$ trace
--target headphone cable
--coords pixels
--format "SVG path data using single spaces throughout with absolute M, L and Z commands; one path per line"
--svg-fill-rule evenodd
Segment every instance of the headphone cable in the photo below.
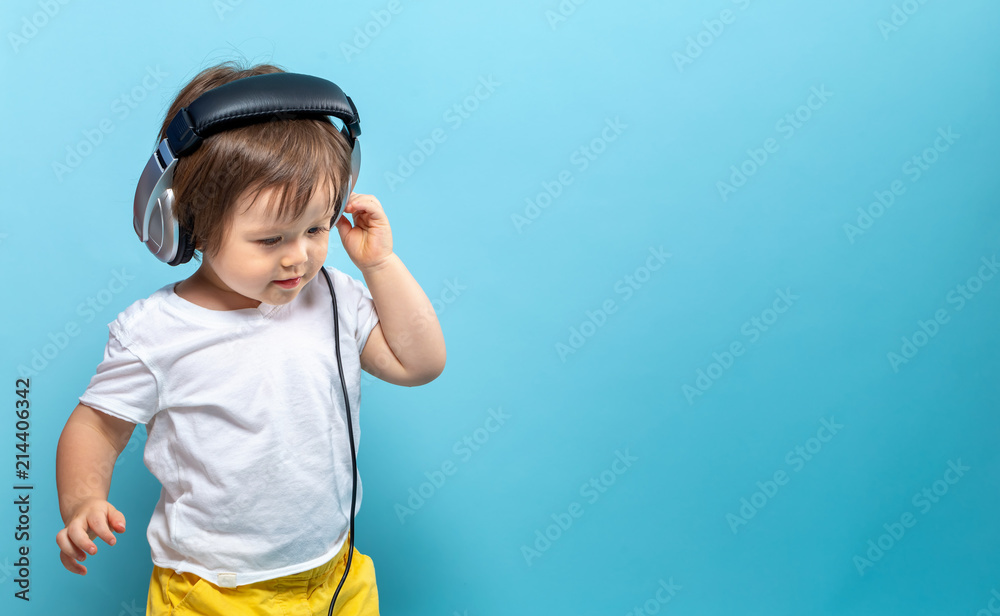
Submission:
M 330 276 L 326 270 L 325 266 L 320 267 L 326 279 L 333 299 L 335 346 L 338 368 L 344 396 L 345 407 L 347 411 L 347 426 L 351 449 L 353 473 L 352 499 L 350 512 L 348 557 L 344 573 L 331 601 L 328 616 L 332 616 L 335 602 L 348 574 L 354 549 L 354 517 L 356 504 L 357 484 L 357 468 L 356 455 L 351 416 L 346 384 L 342 366 L 339 341 L 339 321 L 335 293 Z

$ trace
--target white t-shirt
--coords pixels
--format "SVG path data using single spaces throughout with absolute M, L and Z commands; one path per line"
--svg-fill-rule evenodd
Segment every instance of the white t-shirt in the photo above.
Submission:
M 104 358 L 79 402 L 113 416 L 147 426 L 148 439 L 144 451 L 144 462 L 163 487 L 146 533 L 155 565 L 195 574 L 221 586 L 243 585 L 308 570 L 332 559 L 344 543 L 348 529 L 353 473 L 344 402 L 334 347 L 333 308 L 329 287 L 321 271 L 286 305 L 261 304 L 258 308 L 223 311 L 206 309 L 176 295 L 173 282 L 127 308 L 108 326 L 110 333 Z M 336 290 L 341 350 L 356 449 L 360 443 L 360 354 L 378 318 L 370 293 L 360 281 L 327 266 Z M 359 476 L 356 515 L 363 499 Z

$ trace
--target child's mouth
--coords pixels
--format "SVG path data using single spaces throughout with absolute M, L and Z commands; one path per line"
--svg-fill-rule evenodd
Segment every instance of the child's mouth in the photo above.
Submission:
M 283 288 L 288 289 L 293 288 L 298 285 L 301 280 L 301 276 L 297 278 L 280 281 L 274 281 L 274 283 Z

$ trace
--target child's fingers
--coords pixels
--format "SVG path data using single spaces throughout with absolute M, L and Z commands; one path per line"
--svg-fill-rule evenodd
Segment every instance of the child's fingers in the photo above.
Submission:
M 378 216 L 382 210 L 381 206 L 377 199 L 370 195 L 353 195 L 344 212 L 353 214 L 358 213 L 366 213 Z
M 72 542 L 69 537 L 67 529 L 62 529 L 57 535 L 57 543 L 60 549 L 61 554 L 70 559 L 73 560 L 73 559 L 81 561 L 86 559 L 86 553 Z
M 69 556 L 64 552 L 60 551 L 60 559 L 66 569 L 70 571 L 82 575 L 86 575 L 87 571 L 87 568 Z
M 87 516 L 87 523 L 89 524 L 90 530 L 102 539 L 109 545 L 114 545 L 116 540 L 108 525 L 108 512 L 94 511 Z
M 110 511 L 108 516 L 108 520 L 113 530 L 119 533 L 125 532 L 126 525 L 125 516 L 118 510 L 108 503 Z
M 74 545 L 88 554 L 96 554 L 97 548 L 91 539 L 87 531 L 86 521 L 73 521 L 67 528 L 68 535 L 70 540 Z
M 337 221 L 335 224 L 342 241 L 345 239 L 347 233 L 353 228 L 351 222 L 342 216 Z

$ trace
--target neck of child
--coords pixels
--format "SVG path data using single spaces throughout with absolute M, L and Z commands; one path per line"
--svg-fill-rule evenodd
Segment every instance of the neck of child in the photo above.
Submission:
M 201 267 L 190 277 L 180 282 L 175 288 L 175 292 L 183 298 L 197 305 L 213 310 L 226 311 L 260 307 L 260 301 L 242 295 L 234 291 L 221 281 L 211 268 L 202 263 Z

